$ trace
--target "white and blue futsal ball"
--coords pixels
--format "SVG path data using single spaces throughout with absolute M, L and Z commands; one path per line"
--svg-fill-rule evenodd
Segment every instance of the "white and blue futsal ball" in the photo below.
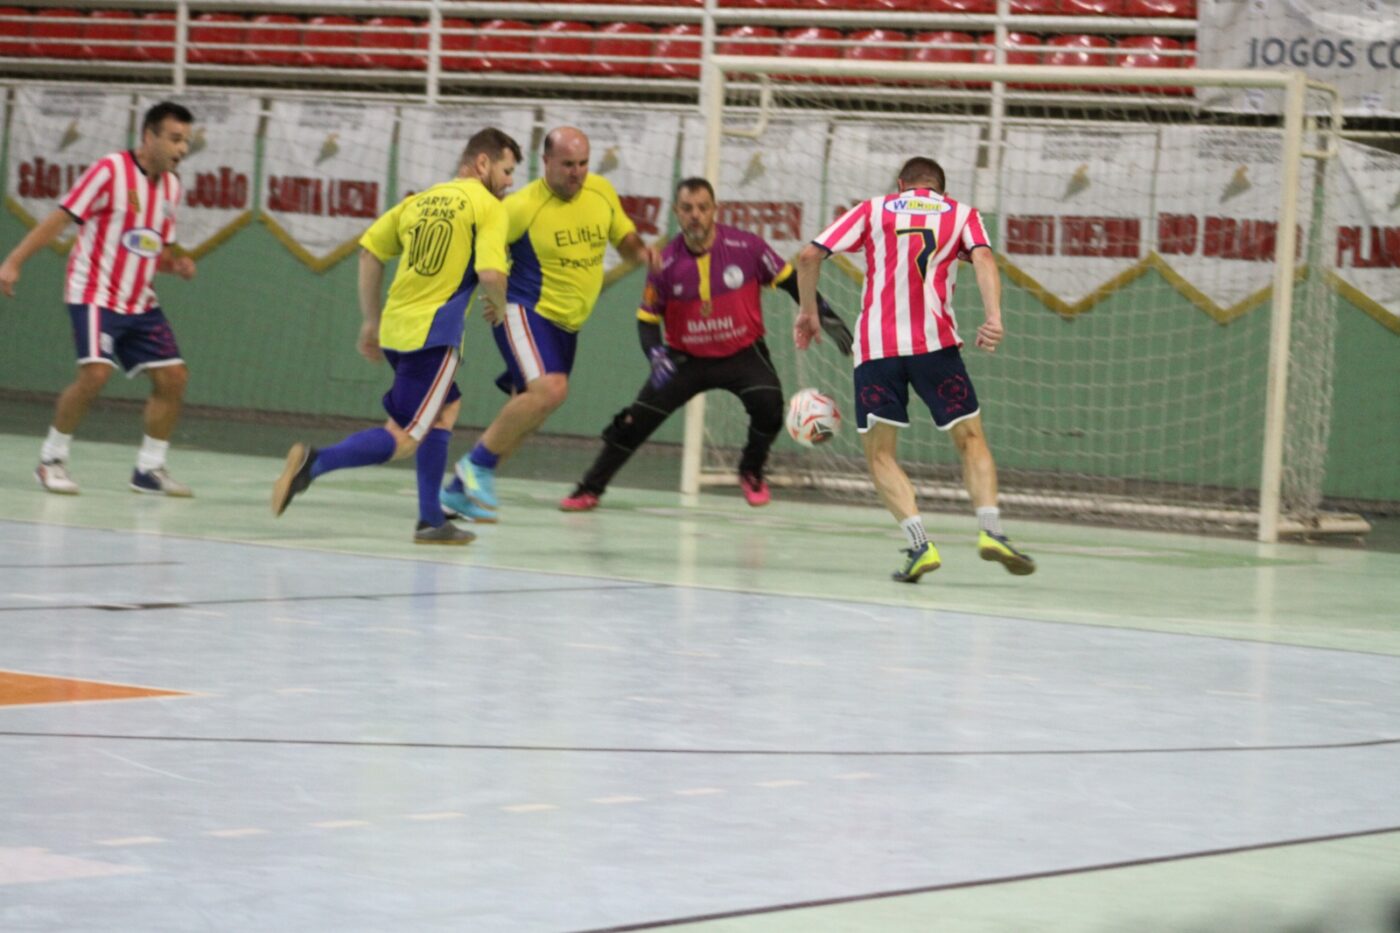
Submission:
M 836 435 L 840 428 L 841 416 L 832 398 L 813 388 L 803 388 L 790 397 L 786 419 L 786 428 L 792 439 L 803 446 L 810 447 L 827 442 Z

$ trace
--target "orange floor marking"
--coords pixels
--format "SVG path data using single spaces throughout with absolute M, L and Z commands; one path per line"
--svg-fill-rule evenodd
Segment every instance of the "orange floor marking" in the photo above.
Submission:
M 0 671 L 0 706 L 134 699 L 164 696 L 185 696 L 185 692 L 102 682 Z

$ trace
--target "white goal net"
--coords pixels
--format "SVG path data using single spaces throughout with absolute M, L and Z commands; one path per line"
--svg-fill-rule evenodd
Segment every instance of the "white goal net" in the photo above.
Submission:
M 1320 508 L 1332 384 L 1333 308 L 1325 274 L 1335 253 L 1327 190 L 1339 121 L 1330 89 L 1285 74 L 1167 71 L 1125 88 L 1121 69 L 901 65 L 719 57 L 707 90 L 708 153 L 691 152 L 687 165 L 707 153 L 721 203 L 720 219 L 754 229 L 791 255 L 852 203 L 891 190 L 898 168 L 909 155 L 933 156 L 946 168 L 949 195 L 977 206 L 988 223 L 1002 274 L 1005 341 L 994 355 L 963 347 L 999 472 L 1002 505 L 1009 513 L 1183 530 L 1229 529 L 1272 540 L 1280 534 L 1365 529 L 1354 517 L 1329 517 Z M 876 502 L 853 423 L 851 363 L 827 343 L 803 354 L 791 347 L 791 299 L 777 292 L 766 296 L 770 345 L 787 393 L 809 385 L 834 396 L 849 422 L 835 441 L 811 451 L 782 438 L 773 452 L 773 483 L 809 487 L 846 500 Z M 912 409 L 913 425 L 901 433 L 900 454 L 926 508 L 967 508 L 956 450 L 921 407 Z M 731 483 L 747 422 L 734 400 L 713 394 L 703 405 L 703 433 L 690 429 L 691 483 Z M 860 308 L 863 257 L 852 253 L 825 264 L 820 289 L 853 328 Z M 983 318 L 975 280 L 966 268 L 954 300 L 960 333 L 968 339 Z M 1263 106 L 1248 115 L 1212 110 L 1212 96 L 1247 85 Z M 1066 91 L 1071 81 L 1106 93 Z

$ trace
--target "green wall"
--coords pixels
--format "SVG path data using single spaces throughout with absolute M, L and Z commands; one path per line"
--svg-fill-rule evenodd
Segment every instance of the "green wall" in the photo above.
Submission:
M 1268 314 L 1261 309 L 1223 328 L 1187 304 L 1161 312 L 1161 282 L 1154 271 L 1073 320 L 1050 313 L 1031 295 L 1007 282 L 1004 306 L 1011 338 L 997 355 L 966 354 L 988 416 L 988 431 L 1003 466 L 1200 481 L 1247 487 L 1256 484 Z M 353 258 L 320 275 L 310 272 L 255 221 L 203 259 L 192 284 L 163 276 L 157 286 L 192 371 L 191 404 L 240 409 L 378 418 L 387 372 L 355 354 L 358 321 Z M 1340 301 L 1333 417 L 1325 491 L 1329 496 L 1400 501 L 1400 338 L 1354 307 Z M 635 272 L 607 290 L 582 335 L 571 398 L 548 426 L 552 432 L 592 436 L 633 396 L 647 372 L 636 341 L 634 313 L 642 276 Z M 57 392 L 73 372 L 70 327 L 61 306 L 63 258 L 48 250 L 26 264 L 16 300 L 0 299 L 0 388 Z M 469 320 L 465 365 L 458 381 L 464 393 L 462 424 L 485 425 L 504 398 L 491 382 L 503 367 L 484 321 Z M 792 305 L 785 295 L 770 295 L 769 321 L 775 354 L 787 356 Z M 974 285 L 967 275 L 956 299 L 969 334 L 981 317 Z M 0 252 L 7 252 L 26 230 L 16 217 L 0 214 Z M 112 380 L 110 396 L 144 396 L 145 380 Z M 1197 357 L 1193 369 L 1217 375 L 1204 379 L 1178 371 L 1169 361 L 1183 352 Z M 679 441 L 681 418 L 658 431 L 658 440 Z M 1234 432 L 1249 435 L 1249 443 L 1222 445 L 1216 439 Z M 1145 385 L 1130 401 L 1112 387 L 1131 383 Z M 838 277 L 828 269 L 823 285 L 839 293 Z M 851 308 L 851 297 L 842 294 L 837 306 Z M 845 374 L 837 360 L 830 371 Z M 1135 423 L 1125 412 L 1139 410 Z

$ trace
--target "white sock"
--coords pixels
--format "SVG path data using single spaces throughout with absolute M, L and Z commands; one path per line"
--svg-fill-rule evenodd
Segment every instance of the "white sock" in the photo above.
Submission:
M 990 534 L 1003 535 L 999 514 L 999 508 L 994 506 L 976 508 L 976 513 L 980 529 Z
M 138 455 L 136 467 L 142 472 L 150 472 L 164 466 L 166 461 L 166 455 L 170 446 L 168 441 L 157 440 L 149 436 L 144 436 Z
M 63 434 L 51 426 L 41 448 L 41 462 L 66 462 L 69 457 L 72 435 Z
M 921 516 L 915 515 L 900 522 L 900 526 L 906 534 L 912 549 L 917 549 L 928 543 L 928 538 L 922 522 Z

